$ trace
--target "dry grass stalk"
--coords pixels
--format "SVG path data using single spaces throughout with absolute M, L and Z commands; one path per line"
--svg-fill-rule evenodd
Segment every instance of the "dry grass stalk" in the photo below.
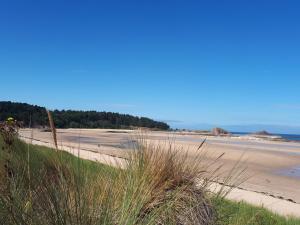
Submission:
M 50 111 L 46 109 L 48 117 L 49 123 L 51 130 L 53 138 L 54 144 L 57 151 L 58 149 L 57 138 L 56 129 L 55 127 L 53 118 Z

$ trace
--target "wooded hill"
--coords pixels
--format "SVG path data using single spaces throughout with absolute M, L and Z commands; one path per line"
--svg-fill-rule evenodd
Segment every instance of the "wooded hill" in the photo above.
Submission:
M 130 115 L 111 112 L 84 111 L 70 110 L 53 110 L 52 113 L 55 124 L 57 128 L 114 128 L 112 129 L 124 128 L 143 127 L 156 129 L 165 130 L 169 129 L 169 125 L 163 122 L 156 121 L 145 117 L 139 117 Z M 5 121 L 8 117 L 12 117 L 17 120 L 23 122 L 24 127 L 29 127 L 30 121 L 31 119 L 31 127 L 44 127 L 48 126 L 48 121 L 47 114 L 45 108 L 36 105 L 32 105 L 25 103 L 18 103 L 7 101 L 0 101 L 0 121 Z

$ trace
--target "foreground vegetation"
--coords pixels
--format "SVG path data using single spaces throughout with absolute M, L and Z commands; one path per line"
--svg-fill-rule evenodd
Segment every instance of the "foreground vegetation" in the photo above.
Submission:
M 114 168 L 93 162 L 82 160 L 67 153 L 43 147 L 28 145 L 18 140 L 14 140 L 10 146 L 1 140 L 0 183 L 0 216 L 2 224 L 76 224 L 80 225 L 99 224 L 104 225 L 129 224 L 212 224 L 215 219 L 215 212 L 207 192 L 208 181 L 204 181 L 198 189 L 194 183 L 195 177 L 201 173 L 200 168 L 193 167 L 186 167 L 184 162 L 185 158 L 180 158 L 174 153 L 163 153 L 160 149 L 153 146 L 139 146 L 137 150 L 130 155 L 125 169 Z
M 127 225 L 162 224 L 191 225 L 195 224 L 240 225 L 293 225 L 300 224 L 300 220 L 287 219 L 273 214 L 263 209 L 250 206 L 244 203 L 236 203 L 225 200 L 221 196 L 210 193 L 208 188 L 211 183 L 210 177 L 215 177 L 216 170 L 211 171 L 209 165 L 204 162 L 201 155 L 187 166 L 187 157 L 171 145 L 165 146 L 155 146 L 142 141 L 128 157 L 128 162 L 125 169 L 116 168 L 90 161 L 80 159 L 65 152 L 38 146 L 27 144 L 17 139 L 13 130 L 5 130 L 0 138 L 0 224 L 7 225 L 13 224 L 32 225 L 44 224 L 63 225 Z M 195 178 L 202 180 L 201 184 L 196 187 Z M 166 147 L 170 147 L 168 151 L 163 151 Z
M 143 127 L 155 129 L 165 130 L 169 130 L 169 125 L 163 122 L 156 121 L 145 117 L 140 117 L 124 114 L 109 112 L 86 111 L 66 110 L 53 110 L 52 113 L 55 124 L 57 128 L 110 128 L 114 129 L 138 127 Z M 8 117 L 12 117 L 18 120 L 23 122 L 25 127 L 44 126 L 48 126 L 48 119 L 46 111 L 44 107 L 37 106 L 24 103 L 17 103 L 6 101 L 0 101 L 0 121 L 5 121 Z
M 292 218 L 286 218 L 282 216 L 277 215 L 263 208 L 252 206 L 246 203 L 242 202 L 235 202 L 223 199 L 215 198 L 213 204 L 215 207 L 218 217 L 217 222 L 216 220 L 216 225 L 300 225 L 300 219 Z

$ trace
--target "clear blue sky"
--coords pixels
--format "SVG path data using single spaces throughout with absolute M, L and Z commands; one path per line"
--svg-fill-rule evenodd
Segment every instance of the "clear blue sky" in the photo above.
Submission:
M 3 0 L 0 4 L 0 75 L 1 79 L 0 100 L 8 100 L 32 103 L 52 108 L 107 110 L 146 116 L 156 119 L 169 121 L 174 127 L 194 127 L 203 124 L 230 125 L 268 124 L 300 127 L 300 1 L 266 1 L 261 0 L 213 1 L 160 0 L 114 1 L 31 1 Z

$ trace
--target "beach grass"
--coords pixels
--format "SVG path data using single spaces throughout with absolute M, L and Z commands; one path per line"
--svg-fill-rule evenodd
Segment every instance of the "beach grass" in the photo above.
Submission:
M 264 208 L 260 207 L 256 207 L 251 205 L 244 202 L 236 202 L 228 200 L 221 198 L 214 198 L 213 203 L 215 207 L 218 216 L 217 220 L 216 225 L 300 225 L 300 219 L 289 217 L 287 218 L 273 213 Z
M 66 152 L 40 146 L 27 144 L 17 139 L 8 147 L 0 137 L 0 224 L 6 225 L 15 224 L 36 225 L 34 224 L 73 225 L 107 225 L 125 224 L 132 225 L 152 224 L 181 225 L 205 224 L 228 225 L 272 225 L 295 225 L 300 224 L 300 220 L 286 218 L 273 214 L 265 209 L 254 207 L 244 203 L 238 203 L 225 200 L 222 195 L 216 195 L 209 192 L 210 176 L 214 178 L 215 171 L 208 171 L 207 165 L 201 161 L 201 154 L 193 163 L 189 160 L 188 166 L 184 154 L 178 154 L 183 149 L 174 149 L 174 145 L 169 145 L 169 150 L 163 151 L 168 146 L 153 145 L 145 142 L 138 145 L 136 150 L 128 156 L 128 162 L 125 169 L 118 167 L 113 167 L 99 163 L 81 159 Z M 200 186 L 195 184 L 195 180 L 201 177 L 203 181 Z
M 79 224 L 90 225 L 99 224 L 103 225 L 108 224 L 112 225 L 121 224 L 213 224 L 216 215 L 206 186 L 210 183 L 208 179 L 202 182 L 201 186 L 196 186 L 195 181 L 203 172 L 204 168 L 196 164 L 187 167 L 186 159 L 170 146 L 170 151 L 164 152 L 160 147 L 149 145 L 139 145 L 138 149 L 129 155 L 126 169 L 112 167 L 92 161 L 84 160 L 65 152 L 39 146 L 27 144 L 16 138 L 11 146 L 6 146 L 4 142 L 0 139 L 0 224 Z

